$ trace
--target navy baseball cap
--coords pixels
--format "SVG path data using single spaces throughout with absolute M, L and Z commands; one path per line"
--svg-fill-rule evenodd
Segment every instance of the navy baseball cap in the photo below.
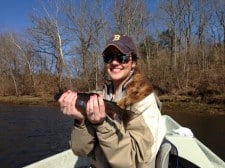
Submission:
M 108 47 L 113 46 L 117 48 L 124 54 L 128 55 L 132 53 L 135 53 L 133 54 L 137 55 L 137 51 L 136 46 L 133 41 L 132 38 L 124 35 L 120 35 L 116 34 L 107 41 L 105 48 L 103 51 L 103 55 L 104 54 Z

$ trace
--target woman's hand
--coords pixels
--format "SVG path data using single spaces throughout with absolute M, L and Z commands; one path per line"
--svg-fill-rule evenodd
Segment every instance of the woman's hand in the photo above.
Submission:
M 105 106 L 102 96 L 93 95 L 93 97 L 92 95 L 87 103 L 86 109 L 87 115 L 88 120 L 93 124 L 99 124 L 103 123 L 104 119 L 105 121 L 106 115 L 105 110 Z
M 77 92 L 75 92 L 68 90 L 68 91 L 62 94 L 58 101 L 60 105 L 60 108 L 63 113 L 64 114 L 73 118 L 79 121 L 80 124 L 83 124 L 84 122 L 84 117 L 81 112 L 76 109 L 75 107 L 75 103 L 77 99 Z

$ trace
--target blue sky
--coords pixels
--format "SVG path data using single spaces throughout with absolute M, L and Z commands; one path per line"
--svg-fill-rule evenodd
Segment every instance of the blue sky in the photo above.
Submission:
M 43 5 L 42 2 L 48 2 L 44 0 L 0 0 L 0 32 L 20 32 L 24 30 L 29 27 L 30 22 L 29 18 L 29 14 L 34 13 L 34 9 L 38 9 L 39 12 L 42 8 L 41 6 Z M 155 5 L 154 0 L 148 0 L 149 3 L 151 7 Z
M 29 26 L 30 21 L 29 20 L 29 13 L 31 13 L 36 7 L 37 9 L 39 3 L 38 0 L 0 0 L 0 32 L 9 31 L 13 31 L 18 32 L 22 31 Z

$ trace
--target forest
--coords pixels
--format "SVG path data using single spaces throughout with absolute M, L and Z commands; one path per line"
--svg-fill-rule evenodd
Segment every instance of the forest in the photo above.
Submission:
M 51 1 L 40 1 L 42 8 L 34 11 L 28 16 L 31 24 L 24 32 L 0 32 L 0 96 L 20 96 L 27 95 L 45 97 L 61 90 L 70 89 L 80 91 L 98 90 L 102 88 L 104 79 L 104 66 L 101 53 L 108 38 L 115 34 L 125 34 L 132 37 L 137 45 L 139 53 L 138 65 L 153 84 L 159 95 L 169 94 L 172 95 L 182 95 L 196 97 L 203 99 L 210 96 L 225 96 L 225 0 L 156 0 L 158 1 L 146 0 L 74 0 L 67 1 L 59 0 L 53 0 Z

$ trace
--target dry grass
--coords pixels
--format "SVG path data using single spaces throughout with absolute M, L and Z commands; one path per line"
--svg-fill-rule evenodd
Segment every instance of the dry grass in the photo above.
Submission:
M 194 113 L 200 115 L 205 115 L 203 114 L 210 115 L 225 115 L 225 95 L 218 95 L 205 97 L 203 100 L 201 97 L 195 97 L 175 95 L 162 95 L 164 96 L 160 96 L 160 99 L 163 103 L 162 112 L 163 114 L 167 114 L 175 112 L 184 113 Z
M 221 104 L 209 104 L 193 102 L 182 102 L 176 101 L 174 102 L 163 102 L 162 111 L 163 114 L 168 114 L 176 112 L 179 113 L 194 113 L 198 115 L 225 115 L 225 105 Z
M 34 105 L 45 105 L 49 104 L 53 105 L 56 104 L 53 99 L 53 98 L 49 96 L 41 97 L 25 96 L 1 96 L 0 99 L 0 103 L 9 104 L 13 104 Z

